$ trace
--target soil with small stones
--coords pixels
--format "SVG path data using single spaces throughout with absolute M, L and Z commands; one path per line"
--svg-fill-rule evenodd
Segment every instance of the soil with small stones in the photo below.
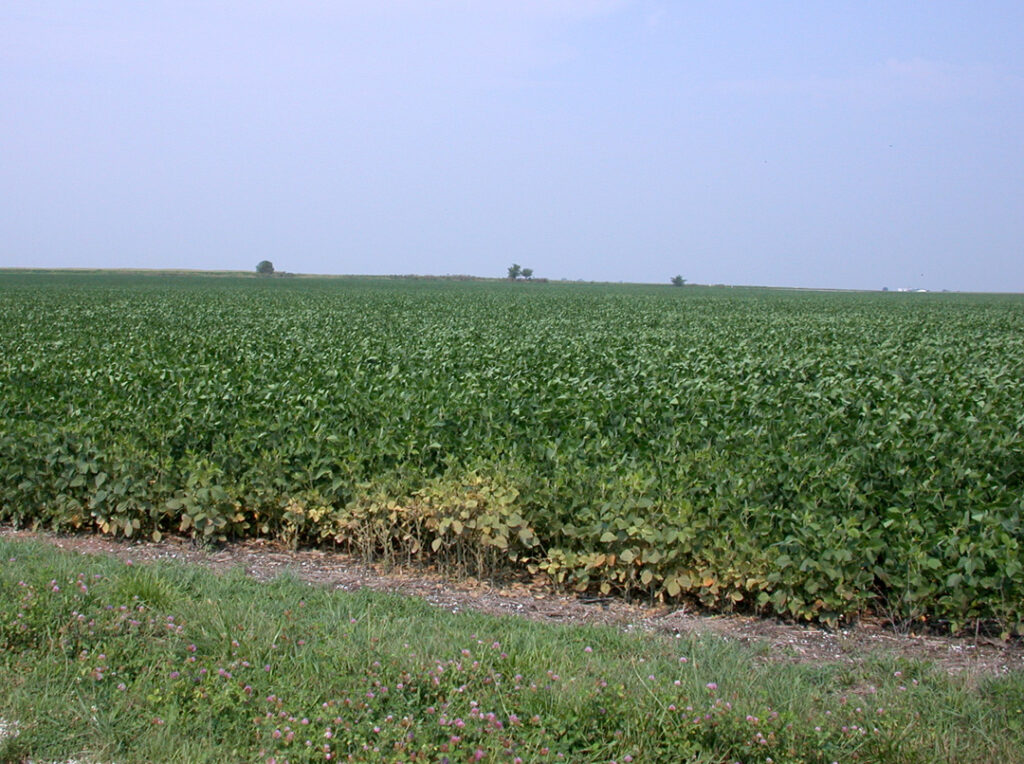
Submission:
M 653 606 L 626 602 L 621 599 L 577 597 L 557 591 L 539 579 L 497 583 L 448 579 L 423 569 L 381 570 L 344 554 L 318 549 L 291 550 L 279 544 L 260 539 L 231 542 L 215 547 L 199 546 L 187 538 L 166 537 L 159 542 L 126 540 L 96 535 L 64 535 L 0 527 L 0 538 L 37 540 L 80 553 L 102 554 L 133 562 L 172 560 L 197 564 L 219 572 L 241 567 L 256 580 L 266 581 L 286 572 L 311 584 L 348 591 L 364 588 L 419 597 L 450 612 L 471 611 L 497 615 L 512 615 L 546 623 L 611 625 L 629 631 L 649 631 L 683 636 L 711 634 L 755 647 L 760 658 L 767 661 L 856 663 L 872 657 L 892 657 L 930 661 L 948 673 L 978 677 L 1024 670 L 1024 641 L 1004 641 L 982 636 L 968 638 L 896 633 L 879 620 L 862 620 L 844 629 L 830 629 L 753 616 L 707 614 L 677 606 Z

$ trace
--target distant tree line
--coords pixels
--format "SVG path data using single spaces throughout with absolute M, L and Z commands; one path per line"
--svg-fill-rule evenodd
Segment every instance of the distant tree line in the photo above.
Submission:
M 258 275 L 263 276 L 286 277 L 292 277 L 296 274 L 283 271 L 277 271 L 271 261 L 267 260 L 262 260 L 257 264 L 256 269 Z
M 508 268 L 508 278 L 514 281 L 522 278 L 526 280 L 532 280 L 534 272 L 532 268 L 523 268 L 518 264 L 515 263 Z

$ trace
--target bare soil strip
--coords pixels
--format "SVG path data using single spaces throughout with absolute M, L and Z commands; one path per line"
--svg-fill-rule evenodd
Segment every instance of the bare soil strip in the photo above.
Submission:
M 661 607 L 626 602 L 615 598 L 581 598 L 562 593 L 538 580 L 494 583 L 471 580 L 452 581 L 422 569 L 378 570 L 344 554 L 316 549 L 293 550 L 261 539 L 232 542 L 213 548 L 199 546 L 186 538 L 166 537 L 159 542 L 126 540 L 94 535 L 67 535 L 18 530 L 0 525 L 0 538 L 37 540 L 80 553 L 102 554 L 133 562 L 175 560 L 202 565 L 219 572 L 241 567 L 256 580 L 267 581 L 286 571 L 312 584 L 348 591 L 364 588 L 420 597 L 434 605 L 453 611 L 474 611 L 497 615 L 511 615 L 549 623 L 614 625 L 622 629 L 656 631 L 684 636 L 709 633 L 757 647 L 763 661 L 856 663 L 870 657 L 888 656 L 930 661 L 948 673 L 979 677 L 1024 669 L 1024 641 L 1004 641 L 983 636 L 955 637 L 895 632 L 880 621 L 864 619 L 845 628 L 833 630 L 753 616 L 708 614 L 677 606 Z

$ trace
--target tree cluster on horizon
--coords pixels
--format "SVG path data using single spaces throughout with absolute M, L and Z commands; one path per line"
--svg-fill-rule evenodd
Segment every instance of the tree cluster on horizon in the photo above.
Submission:
M 523 279 L 530 280 L 533 276 L 533 268 L 523 268 L 518 264 L 515 263 L 508 268 L 508 278 L 513 281 L 518 280 L 521 276 Z

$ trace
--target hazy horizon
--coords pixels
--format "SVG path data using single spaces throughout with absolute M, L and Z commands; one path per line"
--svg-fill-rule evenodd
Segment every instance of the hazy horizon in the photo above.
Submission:
M 117 2 L 57 1 L 0 8 L 0 268 L 119 268 L 252 271 L 265 258 L 279 270 L 305 274 L 502 276 L 513 261 L 548 279 L 666 284 L 677 273 L 692 282 L 813 288 L 1024 292 L 1024 4 L 1006 2 L 906 4 L 684 3 L 661 0 L 383 0 L 379 2 Z

